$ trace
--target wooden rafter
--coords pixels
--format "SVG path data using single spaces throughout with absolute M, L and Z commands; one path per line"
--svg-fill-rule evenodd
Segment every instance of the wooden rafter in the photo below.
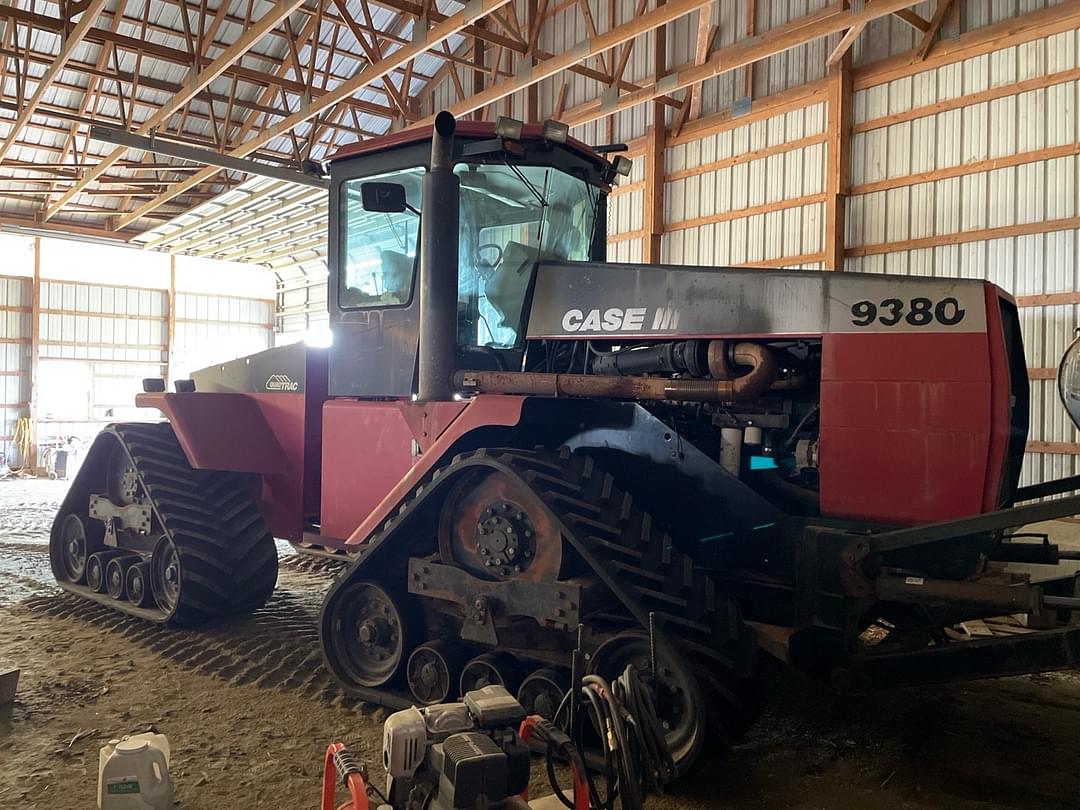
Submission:
M 256 136 L 243 142 L 227 153 L 233 157 L 244 157 L 323 111 L 350 97 L 362 88 L 382 79 L 418 55 L 436 47 L 441 43 L 475 23 L 476 19 L 506 5 L 511 0 L 475 0 L 476 6 L 459 12 L 431 28 L 423 40 L 399 48 L 379 62 L 367 66 L 303 109 L 272 124 L 262 126 Z M 123 229 L 165 203 L 218 173 L 218 167 L 209 167 L 183 181 L 172 185 L 165 193 L 119 218 L 116 228 Z
M 623 94 L 613 104 L 600 97 L 567 112 L 563 119 L 572 125 L 579 125 L 653 100 L 665 93 L 670 93 L 710 78 L 748 65 L 802 44 L 851 28 L 860 23 L 889 15 L 899 9 L 914 6 L 918 0 L 876 0 L 857 11 L 844 9 L 832 3 L 819 11 L 790 21 L 769 31 L 718 50 L 711 55 L 707 63 L 701 66 L 690 64 L 669 72 L 661 87 L 654 83 L 640 90 Z
M 199 93 L 237 61 L 269 31 L 278 25 L 291 13 L 303 4 L 304 0 L 277 0 L 269 11 L 249 28 L 242 33 L 235 43 L 184 84 L 183 89 L 136 129 L 138 134 L 147 134 L 163 124 L 177 111 L 183 108 Z M 124 147 L 118 147 L 111 152 L 94 167 L 85 173 L 82 179 L 66 192 L 43 213 L 46 221 L 53 216 L 68 202 L 124 155 L 128 149 Z
M 931 22 L 925 19 L 915 12 L 910 9 L 901 9 L 894 13 L 895 16 L 907 23 L 920 32 L 924 32 L 928 30 Z
M 915 54 L 914 61 L 921 61 L 925 60 L 930 51 L 952 5 L 954 0 L 938 0 L 938 4 Z
M 96 17 L 105 7 L 107 0 L 90 0 L 78 22 L 62 43 L 60 50 L 44 74 L 37 82 L 34 93 L 19 112 L 7 136 L 0 145 L 0 161 L 4 158 L 14 143 L 21 129 L 29 120 L 51 86 L 53 82 L 63 70 L 66 64 L 85 37 Z M 27 38 L 27 49 L 29 49 L 29 32 Z
M 545 59 L 512 80 L 501 82 L 450 106 L 449 111 L 459 116 L 481 109 L 494 102 L 578 64 L 588 58 L 604 52 L 641 34 L 649 32 L 688 14 L 714 0 L 670 0 L 670 2 L 640 16 L 615 29 L 583 43 L 577 48 Z M 648 101 L 667 94 L 662 91 L 651 94 Z M 420 123 L 429 125 L 435 118 L 431 114 Z M 651 92 L 656 86 L 644 89 Z

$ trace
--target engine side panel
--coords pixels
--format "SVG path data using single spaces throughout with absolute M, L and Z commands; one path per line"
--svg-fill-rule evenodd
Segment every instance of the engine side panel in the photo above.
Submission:
M 987 475 L 991 428 L 991 374 L 988 342 L 985 334 L 908 334 L 828 335 L 823 339 L 820 446 L 821 508 L 824 515 L 892 523 L 910 523 L 936 521 L 981 512 Z

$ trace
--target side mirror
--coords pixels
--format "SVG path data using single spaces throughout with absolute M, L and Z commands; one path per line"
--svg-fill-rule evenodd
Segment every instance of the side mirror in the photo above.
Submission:
M 397 183 L 373 181 L 361 183 L 361 195 L 363 209 L 368 212 L 385 213 L 399 213 L 409 210 L 414 210 L 407 202 L 405 189 L 403 185 Z

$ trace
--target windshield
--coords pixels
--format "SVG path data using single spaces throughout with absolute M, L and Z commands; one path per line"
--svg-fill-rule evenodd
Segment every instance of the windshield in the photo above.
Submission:
M 421 203 L 421 181 L 425 169 L 416 167 L 375 176 L 348 180 L 343 184 L 341 193 L 342 253 L 339 295 L 340 306 L 344 308 L 382 307 L 408 304 L 412 294 L 420 218 L 412 211 L 389 213 L 365 211 L 362 203 L 361 188 L 364 183 L 382 181 L 403 185 L 407 202 L 419 211 Z
M 537 258 L 570 261 L 588 261 L 595 221 L 599 191 L 583 179 L 548 166 L 524 166 L 501 164 L 459 164 L 455 170 L 461 181 L 461 213 L 459 243 L 459 343 L 464 346 L 512 347 L 517 345 L 523 319 L 523 308 Z

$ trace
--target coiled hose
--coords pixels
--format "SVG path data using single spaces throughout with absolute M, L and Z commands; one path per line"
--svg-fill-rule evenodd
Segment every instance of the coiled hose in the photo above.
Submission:
M 592 810 L 613 810 L 618 799 L 623 810 L 640 810 L 647 795 L 660 793 L 675 775 L 675 765 L 665 739 L 664 730 L 657 715 L 651 691 L 636 668 L 629 664 L 622 674 L 611 683 L 596 675 L 583 677 L 581 692 L 583 703 L 594 730 L 600 739 L 604 765 L 603 771 L 607 788 L 605 796 L 601 796 L 591 776 L 586 776 Z M 565 806 L 573 808 L 573 803 L 564 796 L 556 780 L 553 760 L 549 748 L 548 775 L 554 792 Z M 571 693 L 567 692 L 556 714 L 556 721 L 563 716 L 568 707 Z

